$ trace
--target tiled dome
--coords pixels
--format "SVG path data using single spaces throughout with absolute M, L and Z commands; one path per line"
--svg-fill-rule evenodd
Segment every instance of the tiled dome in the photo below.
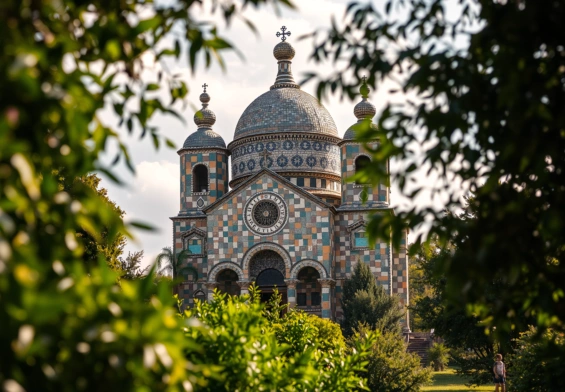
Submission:
M 360 92 L 362 96 L 362 101 L 356 104 L 354 108 L 354 115 L 357 117 L 358 121 L 357 123 L 348 128 L 343 137 L 343 140 L 354 140 L 357 129 L 359 129 L 361 122 L 366 119 L 372 119 L 376 113 L 376 109 L 374 105 L 367 100 L 370 90 L 366 83 L 364 79 L 360 88 Z M 371 124 L 372 128 L 376 125 Z
M 206 86 L 204 92 L 199 96 L 203 106 L 201 110 L 197 111 L 194 116 L 194 122 L 198 127 L 197 131 L 188 136 L 183 145 L 183 149 L 217 148 L 225 149 L 226 145 L 225 142 L 221 136 L 213 131 L 212 128 L 216 120 L 215 114 L 207 107 L 210 100 L 210 96 L 206 91 Z
M 319 102 L 316 98 L 296 88 L 275 88 L 260 96 L 248 106 L 238 121 L 234 136 L 234 140 L 253 135 L 294 132 L 324 134 L 334 136 L 338 136 L 337 126 L 329 113 Z
M 226 145 L 222 137 L 211 129 L 198 129 L 197 131 L 188 136 L 183 145 L 183 149 L 211 148 L 220 148 L 225 149 Z

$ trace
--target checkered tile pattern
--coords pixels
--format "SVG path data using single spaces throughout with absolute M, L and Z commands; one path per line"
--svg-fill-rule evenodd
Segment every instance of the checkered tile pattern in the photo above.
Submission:
M 218 151 L 208 152 L 193 152 L 189 150 L 182 153 L 180 159 L 181 163 L 180 204 L 180 212 L 184 211 L 200 209 L 212 203 L 225 194 L 228 190 L 228 156 L 224 153 Z M 209 174 L 208 192 L 192 193 L 193 182 L 192 173 L 194 167 L 199 164 L 203 164 L 207 166 Z M 197 204 L 200 199 L 204 203 Z
M 211 266 L 222 262 L 229 261 L 239 264 L 243 259 L 247 251 L 256 245 L 265 242 L 278 244 L 285 249 L 294 264 L 302 259 L 313 259 L 323 264 L 327 271 L 331 271 L 331 261 L 333 257 L 333 243 L 334 239 L 332 227 L 333 219 L 332 215 L 328 208 L 302 196 L 265 174 L 244 189 L 234 191 L 233 195 L 217 208 L 209 213 L 207 217 L 208 247 L 208 259 Z M 259 236 L 250 231 L 244 222 L 243 214 L 245 205 L 251 196 L 263 191 L 269 191 L 277 193 L 282 196 L 288 207 L 289 219 L 284 228 L 276 234 L 268 236 Z
M 355 175 L 355 160 L 361 155 L 371 156 L 361 144 L 355 143 L 346 143 L 341 145 L 342 179 L 342 206 L 381 206 L 389 204 L 389 189 L 384 181 L 375 188 L 369 188 L 367 200 L 367 204 L 362 204 L 361 192 L 364 190 L 365 186 L 346 181 L 347 178 Z M 377 146 L 376 142 L 373 147 Z
M 336 282 L 336 316 L 340 318 L 342 313 L 340 302 L 343 283 L 344 280 L 350 278 L 355 266 L 359 262 L 363 262 L 369 265 L 379 284 L 383 286 L 390 293 L 390 247 L 388 242 L 378 242 L 374 249 L 355 249 L 352 243 L 352 236 L 349 227 L 358 222 L 367 222 L 370 214 L 366 211 L 360 211 L 358 212 L 342 212 L 337 215 L 335 221 L 335 253 L 334 270 Z
M 249 279 L 249 271 L 244 262 L 256 249 L 272 249 L 285 255 L 285 278 L 296 278 L 294 266 L 300 261 L 313 260 L 323 264 L 329 278 L 335 280 L 335 286 L 322 286 L 312 277 L 297 281 L 296 289 L 288 288 L 289 300 L 296 300 L 296 293 L 306 293 L 310 302 L 312 292 L 321 292 L 321 306 L 310 310 L 325 317 L 338 318 L 342 316 L 340 301 L 344 280 L 350 277 L 356 262 L 363 262 L 369 265 L 379 283 L 391 294 L 398 295 L 404 304 L 408 303 L 408 260 L 406 250 L 406 234 L 402 248 L 393 252 L 388 241 L 378 243 L 374 249 L 356 249 L 351 242 L 355 230 L 363 230 L 370 214 L 383 207 L 383 203 L 374 204 L 372 211 L 354 209 L 360 207 L 347 194 L 351 189 L 344 190 L 345 203 L 341 205 L 353 209 L 349 211 L 338 209 L 336 214 L 327 207 L 297 192 L 291 185 L 267 172 L 241 189 L 236 189 L 215 209 L 200 217 L 180 215 L 174 219 L 174 236 L 175 250 L 183 250 L 182 234 L 196 227 L 207 233 L 206 244 L 206 254 L 202 257 L 196 257 L 188 261 L 199 270 L 199 279 L 195 282 L 185 282 L 178 287 L 179 296 L 184 299 L 186 305 L 191 306 L 196 295 L 208 294 L 209 289 L 205 285 L 214 271 L 219 274 L 228 265 L 238 270 L 244 280 Z M 288 209 L 289 219 L 283 229 L 274 235 L 260 236 L 250 231 L 244 222 L 244 209 L 247 202 L 252 196 L 261 192 L 274 192 L 283 197 Z M 193 158 L 197 162 L 208 157 L 193 154 L 184 156 L 186 166 Z M 183 184 L 191 183 L 191 171 L 183 171 Z M 226 168 L 221 154 L 214 156 L 216 164 Z M 355 145 L 347 145 L 355 148 L 347 150 L 347 154 L 354 154 L 360 151 Z M 385 196 L 388 202 L 388 191 L 374 193 L 377 197 Z M 232 285 L 223 289 L 236 292 L 239 286 Z M 188 213 L 196 208 L 185 203 L 184 207 Z M 320 274 L 312 268 L 304 268 L 314 274 Z M 355 161 L 346 160 L 345 169 Z M 220 185 L 227 189 L 227 180 Z M 353 185 L 345 183 L 344 188 Z M 379 213 L 390 213 L 386 210 Z

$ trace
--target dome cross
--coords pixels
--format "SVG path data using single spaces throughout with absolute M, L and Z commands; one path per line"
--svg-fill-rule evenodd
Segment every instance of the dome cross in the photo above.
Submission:
M 286 26 L 283 26 L 281 27 L 282 33 L 277 31 L 276 35 L 277 37 L 281 37 L 282 42 L 284 42 L 286 40 L 286 36 L 290 36 L 291 34 L 291 32 L 290 31 L 286 32 L 287 29 Z
M 205 82 L 202 86 L 204 90 L 205 93 L 208 86 Z

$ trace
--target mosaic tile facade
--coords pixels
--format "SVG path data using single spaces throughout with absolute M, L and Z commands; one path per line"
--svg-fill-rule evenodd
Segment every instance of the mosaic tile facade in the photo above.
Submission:
M 340 145 L 341 151 L 341 169 L 343 174 L 342 185 L 342 205 L 347 205 L 353 207 L 381 207 L 389 205 L 389 196 L 390 192 L 389 188 L 386 184 L 386 180 L 381 181 L 378 187 L 372 188 L 368 188 L 366 205 L 363 205 L 361 195 L 365 188 L 365 186 L 346 181 L 347 178 L 355 175 L 355 162 L 358 157 L 363 156 L 371 157 L 361 143 L 345 142 Z M 379 143 L 375 143 L 371 147 L 377 147 Z
M 231 147 L 231 175 L 233 180 L 254 174 L 266 167 L 276 172 L 285 171 L 297 171 L 302 173 L 312 171 L 340 176 L 340 151 L 336 143 L 329 140 L 319 140 L 315 138 L 288 138 L 271 138 L 264 140 L 252 141 Z
M 199 276 L 187 276 L 176 290 L 187 306 L 193 306 L 195 299 L 211 300 L 214 288 L 232 294 L 245 294 L 258 276 L 266 291 L 275 283 L 290 305 L 325 318 L 340 319 L 342 315 L 340 301 L 344 281 L 349 278 L 356 264 L 362 262 L 369 266 L 379 284 L 392 295 L 399 295 L 403 304 L 408 304 L 408 259 L 406 251 L 407 234 L 400 249 L 393 251 L 388 240 L 369 245 L 365 236 L 366 226 L 372 214 L 394 214 L 389 205 L 389 190 L 386 179 L 375 189 L 367 188 L 367 202 L 363 203 L 360 196 L 367 186 L 346 182 L 347 178 L 355 174 L 355 160 L 360 156 L 370 156 L 360 143 L 354 141 L 354 126 L 345 133 L 344 139 L 339 138 L 336 126 L 327 110 L 313 97 L 301 91 L 292 76 L 291 65 L 294 49 L 287 43 L 277 45 L 278 74 L 274 86 L 247 107 L 236 126 L 234 139 L 226 149 L 223 139 L 211 129 L 216 119 L 215 114 L 207 107 L 211 97 L 205 92 L 199 97 L 204 106 L 194 117 L 199 130 L 189 136 L 179 152 L 181 171 L 179 215 L 172 217 L 174 250 L 178 252 L 188 247 L 196 252 L 186 262 L 197 269 Z M 369 92 L 365 85 L 361 90 L 363 100 L 353 109 L 359 123 L 375 115 L 375 107 L 366 100 Z M 206 191 L 194 192 L 194 167 L 205 164 L 209 174 Z M 268 194 L 277 204 L 255 210 L 253 200 Z
M 180 209 L 181 213 L 187 211 L 201 210 L 221 197 L 228 191 L 228 158 L 227 151 L 223 151 L 219 150 L 206 150 L 202 151 L 188 150 L 180 150 L 181 177 L 180 188 Z M 193 192 L 194 179 L 193 178 L 193 170 L 198 165 L 206 165 L 208 172 L 208 188 L 207 192 Z

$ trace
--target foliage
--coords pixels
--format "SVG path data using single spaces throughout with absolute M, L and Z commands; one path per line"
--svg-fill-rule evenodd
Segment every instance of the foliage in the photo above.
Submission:
M 414 256 L 409 258 L 409 296 L 411 305 L 413 305 L 425 298 L 434 297 L 434 292 L 433 288 L 427 281 L 423 266 L 429 260 L 436 254 L 440 252 L 438 241 L 431 240 L 426 246 L 420 246 L 417 250 Z M 429 330 L 422 320 L 419 312 L 414 311 L 414 307 L 409 305 L 410 313 L 410 329 L 414 332 L 429 332 Z
M 447 347 L 451 349 L 451 355 L 453 362 L 458 368 L 458 372 L 470 378 L 471 382 L 478 384 L 486 383 L 492 381 L 492 360 L 496 353 L 506 354 L 512 351 L 511 339 L 515 335 L 500 333 L 496 339 L 492 334 L 485 335 L 485 328 L 482 320 L 475 315 L 468 315 L 464 309 L 445 300 L 445 290 L 449 280 L 437 273 L 437 264 L 452 257 L 455 247 L 448 245 L 443 247 L 437 238 L 431 240 L 429 245 L 422 246 L 418 253 L 417 266 L 421 277 L 420 284 L 427 286 L 431 294 L 417 299 L 411 308 L 413 314 L 419 318 L 421 327 L 428 330 L 434 329 L 435 334 L 443 339 Z M 494 300 L 498 291 L 492 286 L 489 290 L 489 299 Z
M 445 366 L 446 367 L 449 360 L 449 354 L 450 350 L 442 343 L 434 343 L 428 350 L 428 358 L 429 362 L 433 365 L 434 371 L 444 371 Z
M 290 311 L 282 315 L 273 311 L 270 317 L 265 317 L 266 307 L 260 303 L 258 292 L 252 287 L 248 296 L 231 296 L 215 291 L 213 302 L 196 301 L 195 308 L 185 310 L 183 316 L 188 319 L 190 324 L 198 327 L 187 329 L 187 336 L 201 345 L 205 350 L 187 352 L 187 357 L 194 365 L 214 369 L 213 375 L 206 386 L 198 389 L 203 391 L 264 390 L 291 391 L 297 390 L 310 391 L 348 391 L 363 387 L 363 379 L 364 361 L 373 338 L 371 337 L 365 342 L 355 342 L 355 350 L 347 355 L 339 339 L 333 341 L 327 340 L 321 335 L 316 317 L 300 312 Z M 324 350 L 328 345 L 332 345 L 328 351 Z
M 177 279 L 187 280 L 188 275 L 192 275 L 195 282 L 198 278 L 198 270 L 194 267 L 187 264 L 187 261 L 190 256 L 190 251 L 186 249 L 175 253 L 171 247 L 164 247 L 161 252 L 157 257 L 156 261 L 158 274 L 162 276 L 164 275 L 169 276 L 174 280 Z
M 76 234 L 84 231 L 99 244 L 112 244 L 120 233 L 128 235 L 119 213 L 88 186 L 73 186 L 72 192 L 61 190 L 57 170 L 64 170 L 64 178 L 77 180 L 97 170 L 117 182 L 112 165 L 123 161 L 133 170 L 127 147 L 119 136 L 122 131 L 149 138 L 155 146 L 172 145 L 150 122 L 159 113 L 180 117 L 176 110 L 189 89 L 180 76 L 170 75 L 161 64 L 186 58 L 192 72 L 199 58 L 208 66 L 214 61 L 223 64 L 221 53 L 232 48 L 211 22 L 202 23 L 193 7 L 201 2 L 184 0 L 168 3 L 142 0 L 120 1 L 25 1 L 7 0 L 0 3 L 0 91 L 9 93 L 0 94 L 0 270 L 0 383 L 4 389 L 17 390 L 20 383 L 26 390 L 65 391 L 96 390 L 181 390 L 187 377 L 197 384 L 210 374 L 210 369 L 195 370 L 179 355 L 193 343 L 180 335 L 181 321 L 171 314 L 165 287 L 153 284 L 150 278 L 115 285 L 116 274 L 108 271 L 105 260 L 86 274 L 84 270 L 84 248 Z M 215 11 L 227 23 L 239 17 L 242 7 L 269 4 L 289 4 L 289 0 L 240 0 L 237 7 L 230 1 L 215 1 Z M 109 144 L 117 147 L 115 158 L 109 165 L 98 159 Z M 102 122 L 102 109 L 120 121 Z M 139 298 L 151 298 L 148 304 Z
M 398 298 L 388 295 L 382 286 L 377 285 L 375 278 L 371 271 L 369 266 L 362 262 L 358 262 L 355 267 L 351 278 L 345 281 L 341 300 L 344 317 L 343 328 L 345 337 L 351 335 L 359 322 L 367 323 L 372 329 L 378 329 L 386 332 L 391 331 L 395 331 L 400 332 L 400 320 L 404 317 L 404 313 L 400 306 Z
M 168 285 L 155 285 L 151 276 L 135 281 L 121 281 L 121 290 L 115 285 L 118 277 L 102 260 L 99 267 L 87 271 L 82 261 L 63 263 L 55 261 L 41 274 L 21 263 L 4 275 L 20 284 L 9 284 L 3 279 L 0 287 L 3 292 L 10 287 L 10 297 L 3 295 L 0 308 L 2 331 L 0 342 L 0 384 L 7 390 L 82 391 L 113 390 L 128 391 L 179 390 L 190 387 L 185 380 L 189 377 L 192 383 L 204 382 L 204 375 L 196 369 L 190 368 L 184 354 L 186 350 L 202 350 L 194 342 L 184 336 L 182 329 L 186 324 L 176 316 Z M 8 307 L 5 298 L 11 299 Z M 139 301 L 149 297 L 151 301 Z
M 463 307 L 500 331 L 523 328 L 528 317 L 535 317 L 537 326 L 565 330 L 565 264 L 563 259 L 565 248 L 565 154 L 564 112 L 565 90 L 565 56 L 562 25 L 565 18 L 565 4 L 559 1 L 539 0 L 462 0 L 456 3 L 443 0 L 387 0 L 379 10 L 373 2 L 350 1 L 344 24 L 333 23 L 327 34 L 315 34 L 313 58 L 318 61 L 331 61 L 336 68 L 330 76 L 318 78 L 318 95 L 323 96 L 331 89 L 353 97 L 363 75 L 371 87 L 381 87 L 386 80 L 392 94 L 402 92 L 403 104 L 388 103 L 378 118 L 378 127 L 372 129 L 366 121 L 360 140 L 378 136 L 381 144 L 373 153 L 374 163 L 366 170 L 375 185 L 386 173 L 379 163 L 392 159 L 403 162 L 403 169 L 392 174 L 391 181 L 397 183 L 402 195 L 412 198 L 424 191 L 433 195 L 442 194 L 449 212 L 462 208 L 461 192 L 467 189 L 474 194 L 479 211 L 474 221 L 463 223 L 454 215 L 416 205 L 394 215 L 375 215 L 367 227 L 371 237 L 391 238 L 399 245 L 402 231 L 430 220 L 429 238 L 436 234 L 444 244 L 450 242 L 457 246 L 453 256 L 436 267 L 450 279 L 445 293 L 450 301 Z M 485 295 L 494 279 L 504 285 L 494 304 Z M 429 176 L 416 182 L 411 181 L 416 175 Z
M 369 363 L 367 367 L 368 381 L 369 390 L 373 392 L 377 391 L 384 392 L 404 392 L 419 391 L 421 387 L 431 381 L 431 371 L 427 368 L 420 367 L 420 357 L 416 354 L 407 353 L 407 346 L 401 335 L 394 331 L 384 332 L 377 331 L 377 337 L 371 345 L 371 352 L 368 358 Z M 363 340 L 371 330 L 368 325 L 360 323 L 352 338 L 358 340 Z
M 122 279 L 131 280 L 143 278 L 144 276 L 148 275 L 149 270 L 149 266 L 142 268 L 141 264 L 143 261 L 143 251 L 132 252 L 134 253 L 128 252 L 127 258 L 119 258 L 120 265 L 119 266 L 120 278 Z
M 110 228 L 103 227 L 98 232 L 96 238 L 84 228 L 77 230 L 76 237 L 79 247 L 82 248 L 82 258 L 87 263 L 87 267 L 96 266 L 100 260 L 104 260 L 114 269 L 120 269 L 120 258 L 126 243 L 126 238 L 125 234 L 118 231 L 112 241 L 109 237 Z M 67 178 L 65 174 L 67 170 L 62 168 L 54 172 L 58 179 L 59 183 L 59 190 L 68 193 L 71 199 L 74 199 L 74 194 L 80 192 L 79 189 L 89 192 L 93 191 L 100 199 L 104 201 L 119 218 L 123 219 L 125 212 L 113 201 L 109 197 L 105 188 L 100 187 L 101 178 L 95 174 L 89 174 L 76 178 Z
M 547 392 L 552 391 L 565 390 L 565 371 L 562 360 L 565 350 L 565 336 L 552 330 L 545 331 L 541 337 L 536 336 L 538 332 L 532 326 L 529 330 L 521 334 L 517 341 L 517 347 L 515 353 L 509 358 L 511 365 L 509 372 L 509 376 L 512 390 L 519 392 L 532 391 Z

